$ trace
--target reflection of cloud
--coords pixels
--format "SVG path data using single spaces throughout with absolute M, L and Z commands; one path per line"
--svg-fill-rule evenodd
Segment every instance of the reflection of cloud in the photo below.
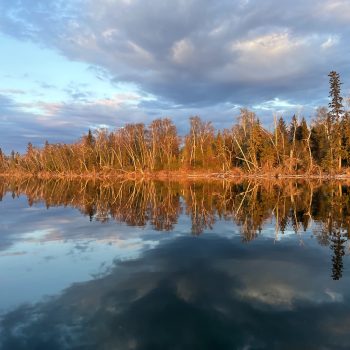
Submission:
M 312 272 L 308 266 L 304 264 L 300 264 L 296 261 L 292 261 L 281 259 L 277 261 L 274 259 L 270 261 L 265 261 L 257 260 L 253 258 L 248 261 L 241 267 L 241 271 L 236 272 L 241 278 L 244 283 L 240 286 L 232 291 L 234 296 L 246 301 L 259 308 L 271 307 L 289 310 L 295 309 L 300 301 L 314 303 L 343 302 L 342 296 L 338 293 L 329 289 L 324 289 L 322 285 L 317 286 L 319 281 L 315 280 L 313 284 L 306 283 L 302 288 L 295 288 L 295 284 L 299 284 L 298 280 L 306 281 Z M 229 265 L 222 265 L 223 270 L 229 268 L 228 273 L 231 273 Z M 255 270 L 254 274 L 248 273 Z M 231 262 L 237 264 L 240 262 Z
M 277 306 L 283 307 L 288 309 L 292 309 L 292 302 L 296 295 L 294 294 L 295 290 L 289 286 L 283 285 L 269 285 L 262 289 L 254 289 L 252 288 L 240 290 L 238 293 L 239 296 L 244 299 L 251 302 L 254 301 L 263 304 L 276 307 Z
M 176 286 L 176 292 L 179 298 L 182 299 L 187 302 L 191 302 L 198 291 L 197 292 L 196 287 L 192 282 L 192 281 L 186 278 L 181 278 L 177 281 Z
M 203 239 L 179 238 L 162 245 L 157 249 L 146 252 L 139 258 L 118 263 L 109 273 L 95 280 L 72 286 L 56 298 L 38 304 L 15 310 L 3 318 L 1 344 L 15 350 L 22 343 L 22 350 L 44 345 L 48 348 L 72 348 L 84 345 L 94 349 L 113 348 L 170 348 L 175 344 L 182 349 L 220 349 L 237 348 L 268 349 L 275 348 L 282 349 L 317 348 L 338 349 L 347 348 L 350 341 L 349 333 L 345 331 L 349 323 L 350 306 L 348 292 L 348 279 L 343 280 L 344 284 L 330 286 L 329 273 L 322 268 L 323 255 L 319 250 L 305 249 L 286 244 L 278 249 L 263 241 L 257 246 L 252 245 L 248 249 L 237 240 L 229 240 L 225 238 Z M 293 308 L 280 308 L 286 303 L 283 294 L 293 302 Z M 256 307 L 256 298 L 265 307 Z M 242 291 L 242 295 L 232 294 L 232 290 Z M 305 273 L 293 275 L 301 269 Z M 275 304 L 270 297 L 278 297 Z M 265 281 L 265 289 L 259 291 Z
M 300 300 L 318 303 L 327 303 L 331 302 L 340 303 L 344 302 L 343 296 L 339 293 L 328 290 L 326 290 L 323 295 L 320 291 L 315 292 L 313 291 L 297 290 L 289 284 L 275 283 L 270 283 L 268 284 L 264 283 L 263 285 L 255 286 L 251 286 L 248 288 L 235 291 L 239 297 L 251 303 L 256 303 L 256 305 L 274 307 L 289 310 L 293 310 L 296 302 L 297 304 Z
M 116 229 L 115 222 L 104 223 L 103 225 L 99 222 L 89 222 L 86 217 L 77 215 L 76 209 L 60 208 L 51 208 L 47 211 L 44 206 L 40 204 L 28 208 L 23 196 L 20 200 L 6 197 L 0 203 L 0 209 L 4 219 L 0 225 L 1 232 L 0 241 L 0 255 L 6 254 L 6 250 L 10 247 L 15 248 L 17 243 L 24 243 L 33 245 L 47 243 L 83 242 L 91 246 L 108 244 L 116 247 L 116 251 L 123 252 L 132 257 L 145 247 L 152 248 L 157 246 L 160 238 L 156 233 L 139 235 L 139 229 L 135 228 L 133 232 L 126 232 L 127 230 L 123 225 Z M 16 220 L 15 225 L 13 220 Z
M 326 289 L 325 292 L 325 294 L 329 296 L 331 300 L 331 301 L 336 302 L 343 302 L 344 300 L 343 295 L 339 293 L 333 291 L 329 289 Z
M 12 252 L 8 252 L 2 253 L 1 252 L 0 257 L 9 256 L 19 256 L 27 254 L 27 252 L 25 251 L 16 251 Z

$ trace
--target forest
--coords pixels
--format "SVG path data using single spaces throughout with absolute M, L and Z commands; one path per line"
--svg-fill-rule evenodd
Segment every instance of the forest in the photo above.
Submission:
M 0 174 L 40 176 L 107 176 L 137 174 L 145 175 L 149 174 L 192 173 L 209 173 L 239 176 L 246 174 L 295 175 L 313 175 L 317 176 L 328 175 L 350 174 L 350 111 L 345 109 L 341 91 L 340 75 L 333 70 L 329 75 L 330 89 L 329 93 L 330 101 L 328 107 L 319 107 L 309 123 L 305 118 L 294 115 L 289 123 L 281 116 L 274 116 L 274 126 L 271 131 L 262 125 L 257 115 L 252 111 L 242 108 L 236 122 L 232 127 L 216 131 L 211 122 L 204 121 L 198 116 L 189 117 L 189 131 L 185 136 L 180 136 L 174 123 L 168 118 L 154 120 L 148 125 L 141 123 L 128 124 L 113 131 L 105 129 L 90 130 L 76 142 L 71 144 L 58 143 L 52 144 L 46 141 L 44 147 L 35 147 L 29 143 L 25 154 L 13 151 L 8 156 L 0 150 Z

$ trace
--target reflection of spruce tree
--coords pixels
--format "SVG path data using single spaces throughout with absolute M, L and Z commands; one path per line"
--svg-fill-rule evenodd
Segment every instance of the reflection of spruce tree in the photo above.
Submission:
M 283 235 L 287 227 L 288 223 L 288 218 L 289 217 L 285 216 L 281 218 L 279 222 L 279 228 L 282 233 Z
M 5 186 L 5 183 L 2 181 L 0 181 L 0 202 L 1 202 L 7 190 Z
M 336 231 L 338 232 L 333 232 L 331 239 L 332 245 L 331 243 L 331 248 L 333 251 L 332 264 L 333 262 L 332 272 L 332 276 L 333 280 L 338 280 L 342 277 L 343 267 L 343 257 L 345 254 L 344 244 L 346 240 L 342 235 L 340 231 Z

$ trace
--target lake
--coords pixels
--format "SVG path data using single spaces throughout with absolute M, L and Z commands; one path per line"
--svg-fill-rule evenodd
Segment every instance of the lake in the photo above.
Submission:
M 350 349 L 350 260 L 349 256 L 350 188 L 346 183 L 310 181 L 180 181 L 109 181 L 0 179 L 0 349 L 252 349 Z

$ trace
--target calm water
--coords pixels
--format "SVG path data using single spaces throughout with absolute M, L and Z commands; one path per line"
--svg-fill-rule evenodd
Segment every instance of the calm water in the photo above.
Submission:
M 350 187 L 335 183 L 298 183 L 294 182 L 252 183 L 199 182 L 195 183 L 127 182 L 119 183 L 43 181 L 6 182 L 0 180 L 0 344 L 1 349 L 294 349 L 350 349 L 350 265 L 348 235 L 350 220 Z

